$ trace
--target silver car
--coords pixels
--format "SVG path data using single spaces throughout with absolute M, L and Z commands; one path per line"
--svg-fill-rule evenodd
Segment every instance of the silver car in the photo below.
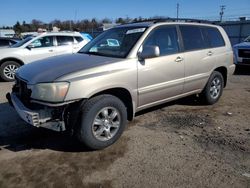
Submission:
M 23 66 L 16 73 L 16 83 L 11 94 L 7 94 L 8 99 L 22 119 L 33 126 L 49 128 L 59 132 L 67 130 L 74 133 L 81 142 L 91 149 L 102 149 L 114 143 L 121 135 L 128 121 L 132 121 L 136 112 L 154 106 L 197 93 L 205 104 L 213 104 L 218 101 L 227 82 L 228 75 L 234 71 L 233 54 L 229 40 L 224 30 L 218 26 L 203 24 L 185 23 L 147 22 L 122 25 L 104 32 L 80 50 L 78 54 L 61 56 L 40 61 Z
M 6 81 L 13 81 L 14 79 L 15 73 L 18 68 L 23 65 L 30 63 L 34 61 L 43 59 L 64 54 L 69 54 L 76 53 L 85 45 L 90 41 L 90 39 L 86 39 L 78 32 L 46 32 L 35 36 L 31 36 L 15 44 L 8 48 L 0 48 L 0 78 Z

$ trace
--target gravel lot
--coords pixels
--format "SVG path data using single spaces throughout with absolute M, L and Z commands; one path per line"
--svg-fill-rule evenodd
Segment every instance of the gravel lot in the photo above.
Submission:
M 171 103 L 139 114 L 134 121 L 130 123 L 120 140 L 114 145 L 102 151 L 89 152 L 72 139 L 63 135 L 48 130 L 33 128 L 23 122 L 5 100 L 5 94 L 12 88 L 10 83 L 0 82 L 0 187 L 88 187 L 228 187 L 250 187 L 250 69 L 243 68 L 237 71 L 235 75 L 231 77 L 220 101 L 212 106 L 200 106 L 193 98 L 189 98 Z

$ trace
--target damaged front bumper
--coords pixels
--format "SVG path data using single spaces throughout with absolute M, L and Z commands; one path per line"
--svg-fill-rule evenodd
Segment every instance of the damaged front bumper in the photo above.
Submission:
M 32 110 L 26 107 L 18 97 L 13 93 L 9 93 L 5 96 L 8 100 L 10 105 L 14 107 L 17 112 L 22 119 L 29 124 L 34 126 L 37 127 L 41 127 L 49 129 L 56 131 L 64 131 L 66 130 L 65 126 L 65 122 L 59 119 L 55 119 L 52 117 L 53 109 L 51 108 L 47 108 L 36 110 Z

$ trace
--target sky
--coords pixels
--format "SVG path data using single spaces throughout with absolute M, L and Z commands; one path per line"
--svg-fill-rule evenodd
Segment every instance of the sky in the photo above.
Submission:
M 225 19 L 232 19 L 241 16 L 246 16 L 250 18 L 250 0 L 42 0 L 38 1 L 34 0 L 2 0 L 0 4 L 0 26 L 12 26 L 18 21 L 25 21 L 28 23 L 33 19 L 37 19 L 47 23 L 56 19 L 65 20 L 77 20 L 97 18 L 98 19 L 108 18 L 113 19 L 120 17 L 129 17 L 133 18 L 141 16 L 141 17 L 146 18 L 156 16 L 176 17 L 176 6 L 178 2 L 180 6 L 179 11 L 179 17 L 186 18 L 213 19 L 219 19 L 220 5 L 226 5 L 226 7 L 224 15 Z

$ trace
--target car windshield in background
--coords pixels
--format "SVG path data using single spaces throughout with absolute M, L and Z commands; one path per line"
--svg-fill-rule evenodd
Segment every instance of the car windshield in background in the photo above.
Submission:
M 91 54 L 103 56 L 122 58 L 125 58 L 138 40 L 140 38 L 147 28 L 145 27 L 120 27 L 118 28 L 114 28 L 107 31 L 103 33 L 89 43 L 78 52 L 80 53 Z
M 31 37 L 28 37 L 15 44 L 10 47 L 14 48 L 19 47 L 23 45 L 35 37 L 33 36 L 29 36 Z

